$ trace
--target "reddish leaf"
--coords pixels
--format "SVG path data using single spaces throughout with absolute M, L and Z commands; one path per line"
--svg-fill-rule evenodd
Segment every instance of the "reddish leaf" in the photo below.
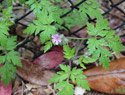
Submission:
M 121 39 L 121 42 L 124 43 L 125 43 L 125 39 Z
M 0 82 L 0 95 L 11 95 L 12 91 L 12 84 L 11 83 L 7 86 L 5 86 L 3 82 Z
M 57 51 L 63 53 L 63 46 L 56 46 L 52 48 L 52 51 Z M 72 43 L 68 43 L 68 46 L 71 47 Z
M 30 82 L 34 84 L 41 85 L 47 85 L 48 83 L 48 81 L 55 73 L 49 70 L 47 70 L 43 67 L 38 65 L 39 64 L 34 64 L 31 62 L 27 60 L 23 59 L 21 59 L 22 61 L 23 67 L 17 67 L 18 70 L 17 74 L 25 80 Z
M 43 55 L 38 58 L 36 58 L 33 62 L 33 63 L 38 64 L 48 69 L 51 69 L 57 66 L 58 65 L 64 60 L 63 53 L 55 51 L 50 51 L 52 52 L 49 52 Z
M 52 48 L 52 51 L 57 51 L 63 53 L 63 46 L 56 46 Z

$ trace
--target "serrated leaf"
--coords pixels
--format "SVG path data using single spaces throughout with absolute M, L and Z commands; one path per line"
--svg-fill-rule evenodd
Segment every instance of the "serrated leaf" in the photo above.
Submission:
M 101 56 L 99 60 L 99 64 L 103 66 L 103 68 L 104 66 L 107 71 L 109 68 L 110 63 L 109 65 L 110 61 L 110 59 L 103 54 L 101 54 Z
M 40 38 L 42 43 L 46 43 L 44 42 L 51 39 L 50 34 L 47 33 L 47 31 L 44 31 L 40 33 Z
M 100 37 L 108 36 L 106 35 L 110 32 L 108 31 L 100 31 L 100 33 L 99 31 L 97 35 L 102 36 Z
M 114 39 L 110 39 L 108 40 L 110 49 L 111 49 L 117 53 L 117 54 L 123 49 L 123 45 L 121 44 L 121 40 L 120 42 L 118 35 L 117 37 L 116 35 Z
M 85 89 L 90 91 L 89 84 L 87 80 L 79 80 L 80 82 L 80 86 Z M 78 81 L 78 80 L 77 79 L 77 81 Z
M 85 57 L 84 59 L 83 57 L 83 62 L 86 63 L 91 63 L 96 61 L 96 59 L 95 58 Z
M 68 47 L 70 46 L 64 45 L 63 46 L 64 53 L 63 51 L 64 55 L 65 53 L 64 57 L 68 59 L 70 59 L 74 57 L 75 55 L 75 48 L 71 49 Z
M 3 47 L 7 50 L 12 50 L 16 48 L 16 36 L 11 36 L 13 37 L 9 37 L 6 42 L 6 47 Z
M 0 56 L 0 64 L 4 63 L 6 58 L 6 56 Z
M 49 82 L 53 82 L 56 83 L 64 80 L 68 78 L 69 76 L 69 74 L 68 73 L 64 73 L 59 75 L 58 74 L 54 75 L 49 81 Z
M 11 80 L 11 79 L 15 77 L 13 73 L 14 72 L 16 72 L 16 68 L 11 64 L 7 64 L 9 63 L 7 61 L 6 64 L 4 66 L 0 67 L 0 71 L 3 70 L 1 74 L 2 74 L 1 80 L 3 80 L 5 84 L 5 86 L 7 86 Z
M 25 29 L 23 33 L 28 33 L 33 34 L 35 32 L 36 28 L 37 27 L 33 24 L 29 24 L 27 28 Z
M 90 55 L 94 53 L 95 50 L 96 52 L 96 46 L 98 46 L 97 39 L 91 38 L 89 38 L 87 42 L 88 46 L 87 45 L 88 51 L 89 56 Z
M 36 0 L 29 0 L 25 3 L 29 5 L 33 4 Z
M 3 12 L 2 12 L 5 20 L 6 20 L 11 17 L 13 17 L 12 13 L 11 15 L 12 10 L 12 6 L 10 7 L 9 7 L 3 10 Z
M 70 66 L 68 66 L 60 64 L 61 65 L 59 65 L 61 69 L 65 71 L 67 73 L 68 72 L 69 74 L 70 70 Z
M 115 32 L 114 30 L 110 31 L 106 34 L 105 40 L 106 39 L 113 38 L 113 36 Z
M 52 42 L 50 41 L 49 41 L 45 43 L 44 49 L 44 53 L 48 51 L 52 46 Z
M 83 62 L 83 57 L 82 55 L 79 59 L 80 66 L 85 69 L 86 69 L 85 65 L 81 62 Z
M 38 14 L 42 11 L 40 11 L 42 8 L 42 6 L 37 2 L 32 5 L 31 6 L 31 10 L 33 10 L 34 14 Z
M 54 89 L 64 88 L 66 86 L 67 82 L 66 81 L 62 81 L 58 83 Z
M 63 89 L 58 92 L 58 95 L 73 95 L 74 91 L 73 89 L 74 87 L 71 83 L 70 85 L 67 81 L 67 83 Z
M 0 22 L 0 38 L 4 37 L 5 35 L 9 35 L 8 31 L 9 29 L 7 25 L 6 26 L 5 22 Z

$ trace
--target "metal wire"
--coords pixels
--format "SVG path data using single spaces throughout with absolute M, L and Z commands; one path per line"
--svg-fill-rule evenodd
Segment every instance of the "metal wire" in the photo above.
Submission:
M 118 6 L 123 3 L 125 2 L 125 0 L 122 0 L 115 4 L 114 4 L 113 0 L 109 0 L 110 4 L 111 2 L 110 8 L 106 9 L 108 10 L 102 14 L 103 16 L 108 14 L 115 8 L 124 15 L 125 15 L 125 14 L 124 10 L 120 9 Z M 78 6 L 79 6 L 87 0 L 82 0 L 82 1 L 75 5 L 73 4 L 72 0 L 68 0 L 68 1 L 71 5 L 70 8 L 71 8 L 68 12 L 61 16 L 61 18 L 65 17 L 66 16 L 72 12 L 73 10 L 78 9 L 79 9 Z M 84 26 L 73 32 L 71 32 L 65 25 L 65 27 L 68 31 L 69 32 L 69 36 L 74 35 L 76 36 L 76 32 L 77 33 L 81 30 L 87 27 L 87 25 Z M 96 18 L 92 19 L 87 15 L 89 23 L 90 22 L 91 24 L 91 22 L 95 22 Z M 115 30 L 119 28 L 124 26 L 125 25 L 125 21 L 123 21 L 123 23 L 115 28 L 113 29 Z M 79 37 L 78 34 L 77 37 Z

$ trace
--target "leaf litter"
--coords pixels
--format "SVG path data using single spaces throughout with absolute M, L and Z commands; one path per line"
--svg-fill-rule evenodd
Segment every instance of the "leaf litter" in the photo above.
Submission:
M 52 69 L 62 63 L 66 64 L 68 62 L 63 62 L 61 61 L 65 61 L 63 57 L 63 51 L 61 47 L 59 46 L 60 48 L 55 47 L 55 49 L 50 50 L 48 53 L 44 54 L 43 53 L 42 44 L 41 46 L 40 42 L 39 38 L 36 39 L 38 40 L 31 43 L 35 44 L 34 46 L 38 46 L 36 50 L 36 48 L 31 48 L 33 45 L 30 44 L 22 48 L 26 49 L 26 53 L 25 50 L 22 55 L 19 56 L 24 57 L 26 58 L 24 59 L 22 58 L 21 60 L 23 64 L 23 68 L 17 67 L 18 69 L 17 76 L 15 77 L 19 76 L 20 80 L 20 81 L 15 80 L 14 85 L 16 84 L 18 90 L 14 92 L 17 93 L 12 95 L 43 95 L 48 95 L 56 92 L 54 91 L 53 90 L 53 85 L 48 83 L 48 80 L 56 73 L 52 71 L 54 70 L 50 70 L 48 69 Z M 90 84 L 90 88 L 95 89 L 93 90 L 98 91 L 104 93 L 115 93 L 122 94 L 120 93 L 125 91 L 121 91 L 121 89 L 125 89 L 124 87 L 125 83 L 125 71 L 124 73 L 125 67 L 124 69 L 125 63 L 125 58 L 119 58 L 121 59 L 112 62 L 110 67 L 109 71 L 103 70 L 105 69 L 100 66 L 92 68 L 91 68 L 85 71 L 84 74 L 88 76 L 88 80 Z M 111 24 L 110 26 L 111 28 L 115 28 L 117 26 L 121 23 L 121 19 L 117 16 L 119 13 L 115 14 L 112 12 L 110 19 Z M 0 86 L 0 95 L 7 95 L 11 95 L 12 91 L 12 83 L 9 84 L 9 86 L 5 87 L 1 81 Z M 27 36 L 22 33 L 22 30 L 26 29 L 25 28 L 25 27 L 20 27 L 20 26 L 15 28 L 19 29 L 16 32 L 18 36 L 18 40 L 21 41 L 22 39 L 23 38 Z M 86 30 L 87 29 L 83 30 L 76 34 L 83 37 L 88 35 L 86 35 Z M 124 34 L 124 29 L 121 29 L 116 32 L 117 35 L 123 36 Z M 82 27 L 80 26 L 74 26 L 73 28 L 72 26 L 72 31 L 76 31 L 76 28 Z M 35 54 L 38 56 L 40 56 L 35 59 L 34 56 L 35 56 L 34 52 L 38 52 Z M 24 20 L 21 22 L 26 24 L 26 21 Z M 123 43 L 125 38 L 123 37 L 122 36 Z M 117 17 L 117 24 L 115 20 Z M 20 54 L 22 51 L 24 50 L 20 50 Z M 119 87 L 120 89 L 120 90 L 116 88 Z M 112 88 L 111 90 L 109 87 L 109 86 Z M 45 64 L 46 62 L 47 59 L 47 64 Z M 28 60 L 32 60 L 32 62 L 30 61 Z M 117 0 L 114 1 L 117 2 Z M 35 17 L 32 18 L 35 19 Z M 92 95 L 92 94 L 93 93 L 89 94 Z M 89 64 L 88 67 L 90 66 Z M 57 59 L 57 63 L 56 61 Z

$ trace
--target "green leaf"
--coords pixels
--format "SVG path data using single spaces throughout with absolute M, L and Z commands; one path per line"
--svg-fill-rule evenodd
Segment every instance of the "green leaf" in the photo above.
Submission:
M 96 9 L 100 7 L 100 4 L 96 3 L 98 2 L 94 0 L 86 0 L 85 3 L 81 4 L 79 11 L 80 13 L 80 15 L 84 20 L 87 16 L 88 15 L 92 18 L 102 19 L 103 18 L 101 14 L 101 11 L 98 9 Z
M 54 21 L 52 15 L 49 15 L 48 17 L 47 13 L 43 13 L 45 14 L 38 14 L 37 16 L 38 20 L 35 20 L 32 22 L 36 25 L 31 24 L 31 26 L 30 26 L 24 31 L 25 33 L 31 31 L 30 34 L 31 32 L 31 34 L 35 32 L 35 34 L 36 36 L 39 32 L 40 34 L 40 38 L 42 43 L 46 43 L 44 42 L 51 39 L 51 35 L 55 34 L 56 28 L 55 26 L 51 25 L 50 24 Z
M 79 59 L 80 66 L 85 69 L 86 69 L 85 65 L 81 62 L 83 62 L 83 57 L 82 55 Z
M 19 0 L 19 4 L 22 4 L 26 2 L 26 0 Z
M 57 93 L 59 94 L 57 95 L 73 95 L 74 93 L 74 89 L 73 91 L 74 86 L 73 85 L 68 83 L 68 82 L 67 80 L 65 87 Z
M 5 20 L 6 20 L 11 17 L 13 17 L 12 13 L 11 15 L 12 10 L 12 6 L 10 7 L 9 7 L 3 10 L 3 12 L 2 12 Z
M 54 89 L 64 88 L 66 86 L 67 82 L 66 81 L 62 81 L 58 83 Z
M 97 39 L 93 38 L 89 38 L 87 42 L 88 46 L 87 45 L 88 51 L 88 55 L 89 55 L 93 54 L 96 50 L 97 45 L 98 47 L 98 43 Z
M 6 56 L 0 56 L 0 64 L 5 62 Z
M 49 33 L 46 32 L 48 31 L 44 31 L 40 33 L 40 38 L 42 43 L 46 43 L 44 42 L 51 39 L 51 37 Z
M 90 91 L 89 84 L 87 80 L 82 80 L 76 79 L 77 85 L 78 85 L 85 89 Z
M 31 6 L 31 10 L 33 10 L 34 14 L 38 14 L 42 11 L 39 11 L 43 8 L 42 7 L 37 1 L 35 4 L 34 2 Z
M 71 49 L 70 48 L 69 46 L 65 45 L 63 45 L 63 48 L 64 52 L 62 53 L 66 54 L 63 56 L 68 59 L 70 59 L 74 57 L 75 55 L 75 48 Z
M 110 59 L 103 54 L 101 54 L 101 56 L 99 60 L 99 64 L 101 65 L 102 63 L 103 68 L 104 66 L 107 71 L 109 68 L 110 63 L 109 65 L 110 61 Z
M 5 86 L 7 86 L 11 80 L 11 79 L 15 78 L 14 73 L 12 72 L 17 72 L 16 68 L 12 65 L 14 64 L 9 64 L 7 61 L 6 64 L 4 64 L 1 68 L 0 66 L 0 70 L 1 76 L 2 74 L 1 80 L 3 80 L 5 84 Z
M 11 36 L 13 37 L 9 37 L 6 42 L 6 46 L 4 48 L 7 50 L 12 50 L 16 48 L 16 39 L 17 41 L 16 36 Z
M 29 24 L 27 28 L 25 29 L 23 33 L 28 33 L 33 34 L 35 32 L 36 28 L 37 27 L 33 24 Z
M 29 5 L 33 4 L 36 0 L 29 0 L 25 3 Z
M 90 90 L 88 83 L 85 79 L 87 78 L 87 77 L 83 75 L 83 71 L 79 69 L 76 69 L 76 67 L 74 68 L 73 69 L 71 73 L 71 77 L 70 77 L 73 82 L 75 82 L 76 81 L 78 86 L 82 86 L 81 87 L 86 89 L 89 90 Z
M 9 35 L 8 31 L 9 29 L 5 22 L 0 22 L 0 39 L 6 36 L 7 35 Z
M 60 81 L 62 81 L 68 78 L 69 78 L 70 68 L 70 66 L 62 65 L 60 63 L 60 66 L 63 71 L 56 72 L 58 73 L 52 77 L 49 81 L 49 82 L 53 82 L 56 83 Z
M 109 31 L 106 35 L 105 39 L 108 39 L 113 38 L 115 31 L 113 30 L 111 31 Z
M 6 0 L 6 3 L 9 5 L 7 6 L 12 6 L 12 0 Z
M 91 63 L 96 61 L 97 60 L 89 57 L 85 57 L 84 59 L 83 57 L 83 62 L 86 63 Z
M 122 46 L 120 39 L 119 41 L 119 36 L 115 36 L 115 38 L 114 39 L 110 39 L 108 40 L 110 49 L 111 49 L 118 54 L 123 48 L 123 44 Z
M 66 72 L 67 73 L 71 72 L 70 71 L 70 66 L 66 66 L 66 65 L 59 64 L 60 68 Z
M 49 41 L 45 43 L 44 49 L 44 53 L 45 53 L 52 47 L 52 43 L 53 42 Z

